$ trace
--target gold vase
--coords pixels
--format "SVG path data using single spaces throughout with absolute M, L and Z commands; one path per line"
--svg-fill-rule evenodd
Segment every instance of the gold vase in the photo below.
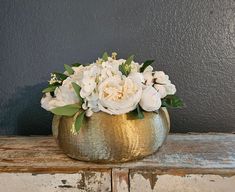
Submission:
M 90 117 L 85 119 L 79 132 L 77 133 L 74 128 L 74 117 L 54 116 L 52 126 L 53 130 L 53 134 L 56 138 L 60 147 L 68 156 L 79 160 L 106 163 L 112 163 L 123 162 L 142 158 L 157 151 L 164 141 L 165 140 L 170 128 L 170 122 L 168 113 L 166 108 L 160 108 L 158 113 L 150 112 L 152 113 L 144 112 L 145 118 L 136 120 L 130 119 L 127 114 L 119 115 L 111 115 L 101 112 L 95 113 Z

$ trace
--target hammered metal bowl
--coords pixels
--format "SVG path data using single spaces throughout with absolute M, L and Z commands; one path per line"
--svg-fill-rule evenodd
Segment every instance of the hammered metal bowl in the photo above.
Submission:
M 131 120 L 127 114 L 121 115 L 111 115 L 102 112 L 94 113 L 90 118 L 86 118 L 78 134 L 73 127 L 74 119 L 75 118 L 62 116 L 54 116 L 52 126 L 53 130 L 53 134 L 56 138 L 60 147 L 68 156 L 79 160 L 106 163 L 112 163 L 123 162 L 142 158 L 157 151 L 164 141 L 165 140 L 170 128 L 169 116 L 166 108 L 160 108 L 158 113 L 150 113 L 144 112 L 145 119 L 135 120 Z

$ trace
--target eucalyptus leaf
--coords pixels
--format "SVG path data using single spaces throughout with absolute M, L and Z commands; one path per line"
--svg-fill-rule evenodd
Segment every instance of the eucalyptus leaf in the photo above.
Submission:
M 54 92 L 57 87 L 58 86 L 48 86 L 48 87 L 42 90 L 42 93 Z
M 82 123 L 84 119 L 85 111 L 83 111 L 76 117 L 75 124 L 75 129 L 78 133 L 82 125 Z
M 78 67 L 82 65 L 81 63 L 74 63 L 72 64 L 71 65 L 71 66 L 76 67 Z
M 142 109 L 138 104 L 136 109 L 137 111 L 137 118 L 139 119 L 143 119 L 144 117 L 144 115 Z
M 109 60 L 108 59 L 108 53 L 106 52 L 105 51 L 102 57 L 102 60 L 105 61 Z
M 41 91 L 43 92 L 41 93 L 54 92 L 56 88 L 62 85 L 62 83 L 56 82 L 52 84 L 47 85 L 49 86 Z
M 127 65 L 130 65 L 134 58 L 134 55 L 132 55 L 126 60 L 125 64 Z
M 124 64 L 119 65 L 119 72 L 120 70 L 122 74 L 126 76 L 128 76 L 131 70 L 131 67 L 127 66 L 123 63 Z
M 55 74 L 57 79 L 63 81 L 64 81 L 68 76 L 62 73 L 54 72 L 52 73 Z
M 81 87 L 74 82 L 72 82 L 72 85 L 81 103 L 83 102 L 83 99 L 80 94 Z
M 166 97 L 162 99 L 162 107 L 173 108 L 179 108 L 184 106 L 184 104 L 182 100 L 182 98 L 181 100 L 178 96 L 174 95 L 170 95 L 166 96 Z
M 129 113 L 128 114 L 128 120 L 143 119 L 144 117 L 143 111 L 141 107 L 138 105 L 140 104 L 138 104 L 136 109 L 132 111 Z
M 146 60 L 142 66 L 141 65 L 140 71 L 141 73 L 144 72 L 145 69 L 155 61 L 153 60 L 147 60 L 147 62 Z
M 62 83 L 56 82 L 53 83 L 48 85 L 48 87 L 52 86 L 56 86 L 57 87 L 62 85 Z
M 131 62 L 133 61 L 134 55 L 131 56 L 127 59 L 125 63 L 123 63 L 120 65 L 119 66 L 119 71 L 121 71 L 123 75 L 128 76 L 131 71 Z
M 68 105 L 60 107 L 55 108 L 51 110 L 52 113 L 56 115 L 71 116 L 72 116 L 80 110 L 80 106 L 76 104 L 70 104 L 72 105 Z
M 66 71 L 67 71 L 69 75 L 72 75 L 74 72 L 75 71 L 71 68 L 73 67 L 68 66 L 70 65 L 64 64 L 64 67 Z

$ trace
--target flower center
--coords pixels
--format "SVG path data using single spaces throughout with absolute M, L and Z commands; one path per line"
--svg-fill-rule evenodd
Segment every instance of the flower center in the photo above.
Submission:
M 108 100 L 117 101 L 123 100 L 131 96 L 136 93 L 137 89 L 136 85 L 131 81 L 121 81 L 121 82 L 113 84 L 108 84 L 104 87 L 103 91 L 103 95 L 104 99 Z

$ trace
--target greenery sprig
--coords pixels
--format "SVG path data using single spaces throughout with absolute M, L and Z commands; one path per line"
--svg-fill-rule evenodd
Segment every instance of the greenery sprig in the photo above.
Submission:
M 123 63 L 119 66 L 119 70 L 121 71 L 123 75 L 128 76 L 131 71 L 131 62 L 133 61 L 134 57 L 134 55 L 132 55 L 125 61 L 127 62 Z
M 180 108 L 184 106 L 184 104 L 182 100 L 182 98 L 181 100 L 178 96 L 174 95 L 167 95 L 166 97 L 162 99 L 162 105 L 161 105 L 162 107 L 173 108 Z

